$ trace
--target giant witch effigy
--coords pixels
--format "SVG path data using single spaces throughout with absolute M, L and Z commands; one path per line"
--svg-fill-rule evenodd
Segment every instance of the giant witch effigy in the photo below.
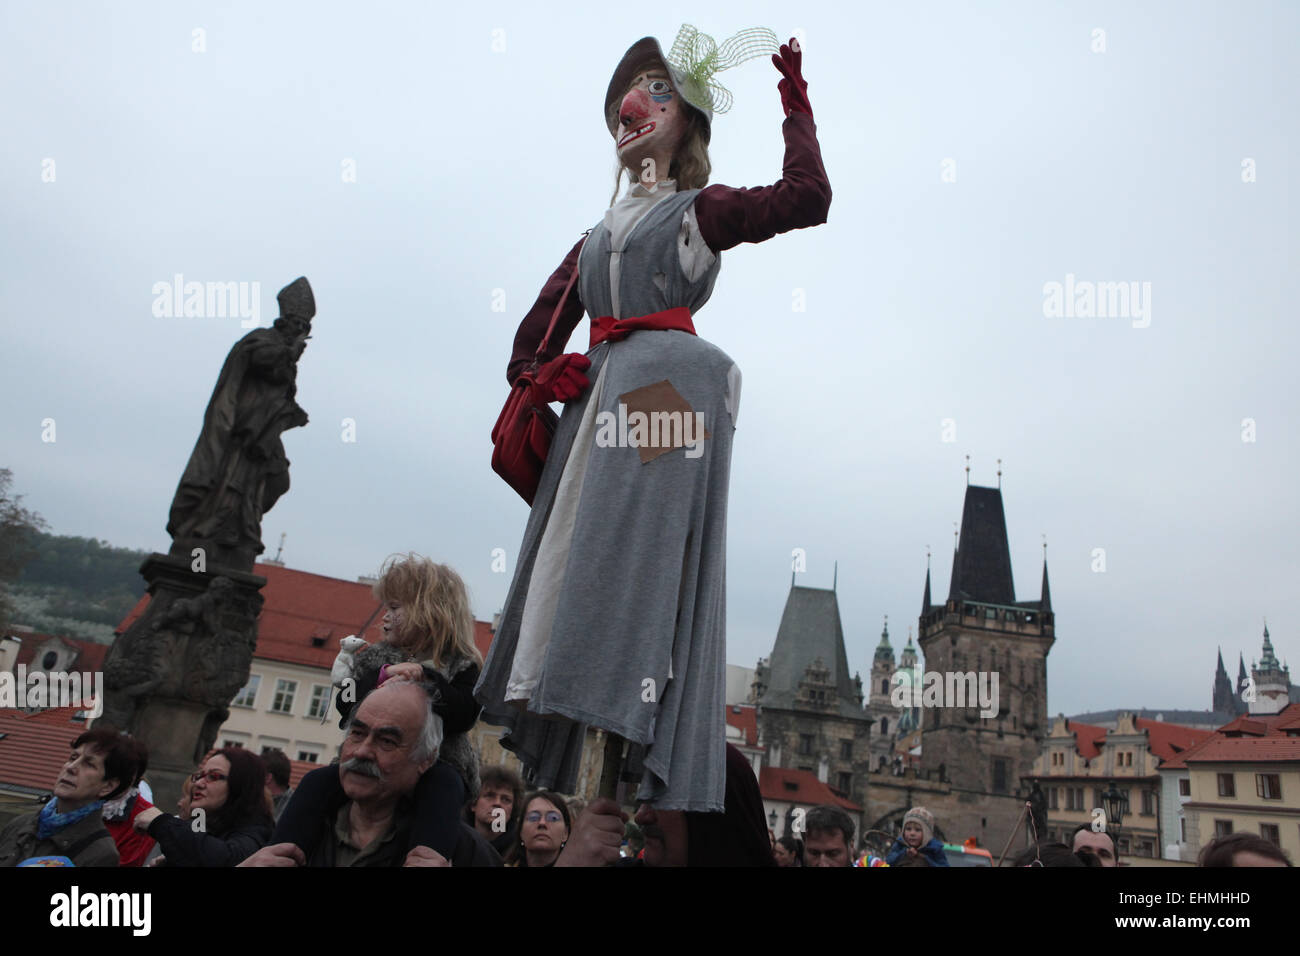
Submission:
M 730 459 L 740 397 L 741 371 L 726 353 L 697 334 L 694 318 L 710 298 L 725 250 L 825 222 L 831 198 L 796 41 L 778 47 L 771 30 L 746 30 L 720 45 L 685 25 L 667 56 L 651 36 L 633 43 L 615 67 L 602 106 L 628 188 L 564 259 L 518 327 L 507 375 L 513 391 L 538 408 L 555 401 L 565 403 L 534 487 L 511 482 L 532 504 L 512 583 L 476 692 L 486 721 L 506 726 L 501 743 L 519 756 L 532 785 L 569 792 L 576 788 L 584 737 L 589 724 L 630 745 L 627 761 L 638 773 L 636 798 L 664 810 L 723 811 L 725 781 L 725 545 Z M 782 179 L 759 189 L 707 185 L 713 116 L 729 108 L 731 95 L 715 78 L 719 71 L 768 52 L 778 72 L 785 150 Z M 584 312 L 591 318 L 587 353 L 562 351 Z

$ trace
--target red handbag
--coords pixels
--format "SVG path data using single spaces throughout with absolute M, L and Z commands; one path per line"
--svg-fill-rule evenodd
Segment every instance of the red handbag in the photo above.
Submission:
M 491 434 L 493 444 L 492 467 L 531 507 L 536 494 L 549 449 L 559 418 L 547 403 L 538 401 L 535 394 L 537 373 L 559 316 L 579 271 L 575 266 L 532 362 L 514 384 Z

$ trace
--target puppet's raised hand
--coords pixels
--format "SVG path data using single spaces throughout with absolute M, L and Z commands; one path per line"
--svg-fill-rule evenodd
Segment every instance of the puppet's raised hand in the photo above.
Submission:
M 567 353 L 552 360 L 541 367 L 536 373 L 535 381 L 537 399 L 545 402 L 558 401 L 567 403 L 579 397 L 590 384 L 588 378 L 582 373 L 590 368 L 590 360 L 580 353 Z
M 772 61 L 784 78 L 777 83 L 786 117 L 797 111 L 812 115 L 812 110 L 807 95 L 807 84 L 801 73 L 802 54 L 797 38 L 791 38 L 788 44 L 782 44 L 778 54 L 772 54 Z

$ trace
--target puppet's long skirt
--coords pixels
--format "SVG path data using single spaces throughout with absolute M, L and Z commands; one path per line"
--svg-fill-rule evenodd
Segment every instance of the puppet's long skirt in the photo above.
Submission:
M 587 725 L 609 730 L 643 747 L 643 774 L 637 798 L 665 810 L 722 811 L 725 785 L 725 549 L 729 469 L 740 385 L 739 369 L 720 349 L 687 332 L 642 330 L 589 351 L 591 387 L 561 417 L 525 531 L 515 573 L 477 690 L 485 721 L 506 726 L 501 743 L 520 757 L 531 785 L 572 793 L 578 788 Z M 682 415 L 682 436 L 666 437 L 668 418 L 658 419 L 659 432 L 637 434 L 637 409 L 665 407 L 665 379 L 707 429 L 708 437 L 645 460 L 639 445 L 658 441 L 661 447 L 692 438 Z M 599 774 L 598 753 L 591 772 Z

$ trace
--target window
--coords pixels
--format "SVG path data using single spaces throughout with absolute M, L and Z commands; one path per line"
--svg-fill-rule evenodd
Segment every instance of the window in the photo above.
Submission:
M 798 747 L 798 753 L 802 755 L 809 755 L 812 753 L 814 736 L 810 734 L 801 734 Z
M 1217 774 L 1218 788 L 1218 795 L 1221 797 L 1235 797 L 1235 786 L 1234 775 L 1230 773 L 1222 773 Z
M 296 693 L 297 681 L 282 679 L 277 679 L 275 692 L 271 710 L 275 712 L 286 713 L 292 713 L 294 697 Z
M 1093 801 L 1092 806 L 1093 808 L 1100 807 L 1104 807 L 1105 805 L 1103 798 L 1103 790 L 1100 788 L 1094 788 L 1093 793 Z
M 882 717 L 881 722 L 881 732 L 882 736 L 888 736 L 889 730 L 889 722 L 887 717 Z
M 1220 837 L 1230 835 L 1233 831 L 1233 825 L 1231 820 L 1215 820 L 1215 836 Z
M 1149 790 L 1143 790 L 1141 796 L 1141 813 L 1144 815 L 1154 815 L 1154 792 Z
M 838 775 L 838 788 L 842 793 L 847 794 L 851 793 L 852 789 L 852 774 L 847 772 L 840 772 Z
M 1121 855 L 1129 855 L 1131 851 L 1130 848 L 1130 842 L 1128 838 L 1120 837 L 1118 850 Z
M 1271 800 L 1281 800 L 1280 774 L 1256 774 L 1256 780 L 1257 796 Z
M 1260 823 L 1260 834 L 1262 838 L 1280 846 L 1280 837 L 1278 825 L 1272 824 Z
M 890 693 L 889 680 L 882 680 L 881 694 L 886 695 Z
M 1004 758 L 993 758 L 992 765 L 992 789 L 994 793 L 1008 793 L 1008 761 Z
M 1154 851 L 1153 842 L 1150 840 L 1142 840 L 1139 845 L 1138 852 L 1138 856 L 1150 858 L 1154 856 Z
M 248 682 L 239 692 L 233 700 L 230 706 L 250 708 L 255 707 L 255 701 L 260 682 L 260 675 L 252 674 L 249 678 Z
M 226 739 L 221 746 L 224 748 L 236 748 L 243 749 L 244 745 L 242 742 L 230 739 Z
M 1180 796 L 1190 796 L 1190 779 L 1179 779 L 1179 792 Z
M 1179 841 L 1184 843 L 1187 842 L 1186 829 L 1186 819 L 1180 816 L 1179 821 Z
M 312 763 L 314 764 L 319 762 L 319 753 L 311 751 L 300 750 L 297 756 L 297 760 Z
M 1059 810 L 1058 797 L 1059 788 L 1053 787 L 1048 790 L 1049 802 L 1049 808 L 1052 810 Z
M 328 709 L 331 686 L 314 684 L 312 688 L 312 695 L 307 714 L 311 718 L 324 718 Z
M 852 756 L 852 740 L 842 739 L 841 742 L 840 755 L 841 759 L 847 760 L 851 760 Z

